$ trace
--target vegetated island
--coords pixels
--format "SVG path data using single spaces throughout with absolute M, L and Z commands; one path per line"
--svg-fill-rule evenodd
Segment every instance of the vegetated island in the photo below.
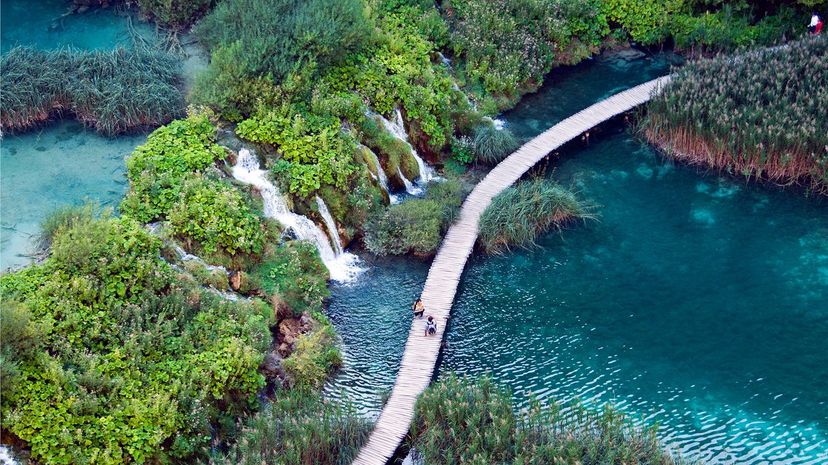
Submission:
M 621 0 L 508 2 L 461 0 L 439 2 L 379 0 L 226 0 L 222 2 L 137 0 L 143 13 L 176 32 L 195 24 L 195 34 L 211 54 L 211 65 L 198 82 L 188 117 L 169 122 L 181 105 L 170 89 L 176 85 L 175 66 L 165 56 L 149 54 L 149 69 L 138 51 L 93 52 L 16 50 L 3 56 L 2 125 L 22 130 L 68 111 L 107 134 L 163 123 L 127 161 L 129 190 L 117 217 L 89 206 L 58 211 L 44 223 L 43 244 L 50 256 L 40 264 L 2 276 L 2 404 L 4 440 L 10 436 L 39 463 L 350 463 L 371 427 L 346 404 L 321 401 L 320 386 L 341 362 L 333 328 L 323 314 L 329 272 L 315 246 L 295 238 L 275 217 L 262 188 L 233 177 L 244 147 L 255 149 L 259 180 L 279 186 L 292 212 L 324 225 L 322 204 L 333 218 L 332 240 L 360 243 L 376 254 L 433 255 L 473 181 L 521 143 L 488 119 L 540 85 L 554 66 L 574 63 L 630 40 L 653 46 L 669 42 L 690 53 L 710 53 L 740 46 L 770 44 L 793 32 L 808 13 L 803 7 L 775 1 L 760 10 L 738 2 L 646 2 Z M 432 464 L 453 456 L 460 463 L 473 463 L 479 457 L 547 459 L 564 447 L 567 459 L 582 461 L 622 458 L 630 463 L 670 463 L 651 433 L 631 428 L 615 414 L 591 415 L 582 423 L 570 423 L 553 412 L 518 421 L 508 396 L 487 381 L 469 382 L 449 379 L 432 387 L 419 405 L 411 441 Z M 490 211 L 482 243 L 489 250 L 532 243 L 537 232 L 590 213 L 588 205 L 555 185 L 520 184 L 495 201 L 514 210 Z M 481 420 L 473 433 L 499 441 L 451 439 L 451 456 L 435 454 L 455 412 L 444 400 L 464 395 L 482 399 L 461 416 L 480 419 L 483 411 L 501 412 L 506 426 Z M 527 212 L 534 218 L 518 231 L 499 230 L 497 216 Z M 410 188 L 417 178 L 426 188 L 425 196 L 389 206 L 394 191 Z M 7 94 L 9 79 L 30 68 L 39 78 Z M 442 166 L 445 182 L 431 184 L 424 160 Z M 106 71 L 106 99 L 92 98 L 102 89 L 88 86 Z M 536 426 L 545 434 L 530 438 L 527 433 Z M 117 2 L 75 1 L 83 6 Z M 776 53 L 798 53 L 798 44 Z M 147 86 L 129 87 L 133 76 Z M 58 76 L 55 69 L 79 68 Z M 537 452 L 517 453 L 528 444 Z

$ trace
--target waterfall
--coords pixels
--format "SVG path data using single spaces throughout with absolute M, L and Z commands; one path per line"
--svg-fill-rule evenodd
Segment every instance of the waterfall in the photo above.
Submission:
M 242 182 L 254 186 L 259 191 L 263 199 L 265 216 L 276 220 L 284 227 L 292 231 L 298 239 L 308 241 L 314 244 L 319 252 L 321 259 L 328 269 L 332 280 L 344 282 L 353 280 L 361 270 L 357 265 L 358 257 L 349 253 L 339 253 L 335 252 L 327 235 L 321 228 L 308 218 L 290 211 L 284 198 L 276 186 L 267 179 L 267 171 L 261 169 L 257 157 L 249 150 L 244 148 L 239 151 L 237 163 L 232 170 L 233 177 Z
M 407 193 L 414 196 L 418 195 L 422 193 L 422 188 L 414 186 L 412 182 L 406 178 L 399 167 L 397 169 L 397 173 L 404 185 Z
M 174 244 L 174 249 L 178 258 L 182 261 L 194 261 L 200 264 L 205 267 L 209 271 L 213 271 L 218 270 L 222 271 L 226 273 L 227 271 L 225 267 L 221 266 L 217 266 L 211 265 L 207 263 L 201 258 L 195 255 L 189 253 L 184 250 L 180 245 Z
M 377 180 L 381 187 L 389 196 L 390 203 L 395 204 L 399 202 L 398 197 L 390 192 L 387 176 L 376 154 L 369 148 L 362 146 L 366 149 L 362 153 L 368 153 L 372 160 L 373 164 L 378 168 L 376 174 L 369 169 L 369 172 L 373 178 Z
M 419 155 L 414 147 L 410 144 L 402 116 L 401 112 L 398 107 L 395 111 L 395 117 L 394 122 L 392 122 L 381 116 L 380 116 L 385 128 L 395 136 L 408 144 L 412 154 L 418 165 L 420 173 L 420 178 L 416 181 L 420 184 L 426 184 L 434 178 L 433 172 L 430 168 Z
M 334 246 L 337 255 L 340 255 L 344 252 L 340 237 L 337 230 L 336 224 L 326 205 L 320 196 L 316 195 L 316 200 L 319 212 L 323 219 L 328 230 L 329 235 Z

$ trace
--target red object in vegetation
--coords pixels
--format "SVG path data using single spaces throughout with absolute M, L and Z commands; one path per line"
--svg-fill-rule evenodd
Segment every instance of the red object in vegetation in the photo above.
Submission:
M 821 18 L 816 25 L 815 27 L 814 34 L 820 34 L 823 27 L 823 22 Z

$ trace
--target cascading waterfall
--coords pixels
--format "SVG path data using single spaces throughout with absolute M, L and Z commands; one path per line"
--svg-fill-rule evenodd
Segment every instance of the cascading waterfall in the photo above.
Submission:
M 376 174 L 369 169 L 369 172 L 373 178 L 377 180 L 381 187 L 389 196 L 390 203 L 395 204 L 399 202 L 398 197 L 390 192 L 387 176 L 378 158 L 374 152 L 365 146 L 366 150 L 365 153 L 368 153 L 372 157 L 372 161 L 377 168 Z
M 207 263 L 201 258 L 195 255 L 191 254 L 187 252 L 180 246 L 176 244 L 174 247 L 176 254 L 181 261 L 194 261 L 200 264 L 205 267 L 208 271 L 212 271 L 219 270 L 227 273 L 226 267 L 220 266 L 211 265 Z
M 257 158 L 250 150 L 243 148 L 239 150 L 237 163 L 232 170 L 233 177 L 242 182 L 253 186 L 258 189 L 263 199 L 265 216 L 276 220 L 286 228 L 291 230 L 299 240 L 305 240 L 314 244 L 319 252 L 321 259 L 328 269 L 332 280 L 346 282 L 353 280 L 362 270 L 358 265 L 358 257 L 350 253 L 339 253 L 335 252 L 327 235 L 321 228 L 308 218 L 290 211 L 284 198 L 276 186 L 267 179 L 267 172 L 261 169 Z
M 328 230 L 329 235 L 334 246 L 337 255 L 341 255 L 344 251 L 338 231 L 334 220 L 323 199 L 318 194 L 315 198 L 318 206 L 319 212 L 323 219 Z
M 420 178 L 416 181 L 420 184 L 426 184 L 434 178 L 434 174 L 432 170 L 419 155 L 414 147 L 410 144 L 407 132 L 405 128 L 403 118 L 400 110 L 398 107 L 395 111 L 395 118 L 393 123 L 380 115 L 382 121 L 386 129 L 396 137 L 402 140 L 408 144 L 411 150 L 411 153 L 418 165 L 420 173 Z
M 397 173 L 403 183 L 405 187 L 406 192 L 412 195 L 418 195 L 422 193 L 422 189 L 416 186 L 409 180 L 405 176 L 402 172 L 398 166 Z

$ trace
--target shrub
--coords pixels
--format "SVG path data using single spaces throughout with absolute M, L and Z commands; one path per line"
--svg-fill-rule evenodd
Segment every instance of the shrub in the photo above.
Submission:
M 290 308 L 295 316 L 299 316 L 304 312 L 316 312 L 321 311 L 323 301 L 330 295 L 326 285 L 328 277 L 327 269 L 319 257 L 318 252 L 312 244 L 304 241 L 290 241 L 274 250 L 273 254 L 264 258 L 262 263 L 254 272 L 262 283 L 262 289 L 270 297 L 276 296 Z
M 174 203 L 179 199 L 184 180 L 194 174 L 203 172 L 217 160 L 223 159 L 226 155 L 224 149 L 215 144 L 215 128 L 204 115 L 175 121 L 166 126 L 159 128 L 149 135 L 146 143 L 136 148 L 132 155 L 127 159 L 127 173 L 130 183 L 130 190 L 120 207 L 121 212 L 142 222 L 148 222 L 165 218 Z
M 577 404 L 563 410 L 559 404 L 544 406 L 533 400 L 527 412 L 517 416 L 510 393 L 494 384 L 488 376 L 473 381 L 450 374 L 428 388 L 417 401 L 415 417 L 410 433 L 411 443 L 427 465 L 450 464 L 516 463 L 524 464 L 579 463 L 586 465 L 611 464 L 646 464 L 673 465 L 677 461 L 663 450 L 656 437 L 654 428 L 638 429 L 632 426 L 624 414 L 607 405 L 602 412 L 592 412 Z
M 750 51 L 733 57 L 720 57 L 693 63 L 679 70 L 670 84 L 650 102 L 640 125 L 645 136 L 677 159 L 712 167 L 748 177 L 767 179 L 780 184 L 802 183 L 817 191 L 828 195 L 828 147 L 825 136 L 828 132 L 828 77 L 828 38 L 814 37 L 791 43 L 783 48 Z
M 358 0 L 228 0 L 221 3 L 195 27 L 195 33 L 215 57 L 209 71 L 198 83 L 196 99 L 220 108 L 229 107 L 225 97 L 248 94 L 241 89 L 260 78 L 268 77 L 278 84 L 292 71 L 315 66 L 321 70 L 338 62 L 347 55 L 360 49 L 371 36 L 370 24 L 365 17 L 362 2 Z
M 321 388 L 331 372 L 342 364 L 341 354 L 336 346 L 337 337 L 332 325 L 321 313 L 316 312 L 314 316 L 319 326 L 307 334 L 303 334 L 298 337 L 293 351 L 289 357 L 284 360 L 283 365 L 291 385 L 296 388 L 307 390 Z
M 53 238 L 53 255 L 42 264 L 0 277 L 0 291 L 3 295 L 3 331 L 14 330 L 15 336 L 3 335 L 3 370 L 9 357 L 16 372 L 13 389 L 3 381 L 2 406 L 4 428 L 26 442 L 38 464 L 81 463 L 107 464 L 186 461 L 202 456 L 209 444 L 211 431 L 222 435 L 221 418 L 238 416 L 255 405 L 255 394 L 265 383 L 257 370 L 269 341 L 267 306 L 258 303 L 230 302 L 174 283 L 170 267 L 159 257 L 160 242 L 131 219 L 104 218 L 78 221 L 58 229 Z
M 109 51 L 84 51 L 72 49 L 41 51 L 26 47 L 17 47 L 3 54 L 0 60 L 0 76 L 4 84 L 4 90 L 0 96 L 0 131 L 15 131 L 28 129 L 53 117 L 68 113 L 73 114 L 79 121 L 103 134 L 110 136 L 144 127 L 155 126 L 166 123 L 183 112 L 183 100 L 178 88 L 181 79 L 179 61 L 169 53 L 138 46 L 129 50 L 121 48 Z
M 367 248 L 372 252 L 379 255 L 400 255 L 410 253 L 418 255 L 430 255 L 436 251 L 440 243 L 444 211 L 442 205 L 433 200 L 419 199 L 413 199 L 396 205 L 392 205 L 383 212 L 370 220 L 366 227 L 364 240 Z
M 425 199 L 433 201 L 442 206 L 443 210 L 442 229 L 444 232 L 454 221 L 459 213 L 466 193 L 463 184 L 457 179 L 447 179 L 447 180 L 431 182 L 427 187 Z
M 544 76 L 555 64 L 576 62 L 592 54 L 609 30 L 598 0 L 580 1 L 558 0 L 544 0 L 528 2 L 520 0 L 493 2 L 485 0 L 452 0 L 444 4 L 446 16 L 452 27 L 452 46 L 455 56 L 465 58 L 459 70 L 471 90 L 491 94 L 500 99 L 494 111 L 513 105 L 522 94 L 540 86 Z
M 107 216 L 109 212 L 102 213 L 98 205 L 91 203 L 87 203 L 80 206 L 66 206 L 60 207 L 52 212 L 41 222 L 38 240 L 39 246 L 45 249 L 51 246 L 52 241 L 60 229 L 70 228 L 75 225 L 89 222 L 100 215 Z
M 220 181 L 211 181 L 201 176 L 185 181 L 181 189 L 181 196 L 171 208 L 168 217 L 173 232 L 184 240 L 191 251 L 196 246 L 206 254 L 211 255 L 217 253 L 231 255 L 242 253 L 255 255 L 261 253 L 264 243 L 264 234 L 260 218 L 254 214 L 238 190 Z
M 182 28 L 191 24 L 207 11 L 213 2 L 212 0 L 137 0 L 141 10 L 150 15 L 160 23 L 177 28 Z
M 498 253 L 508 249 L 512 246 L 527 247 L 534 245 L 537 237 L 551 228 L 559 228 L 564 224 L 574 219 L 591 218 L 591 207 L 577 198 L 575 194 L 563 188 L 553 181 L 542 179 L 528 180 L 506 189 L 496 196 L 481 216 L 479 225 L 480 233 L 479 242 L 488 253 Z
M 519 143 L 509 129 L 505 128 L 499 130 L 492 124 L 488 122 L 477 127 L 474 133 L 473 146 L 477 159 L 482 162 L 491 165 L 495 165 L 504 159 L 518 148 Z
M 210 465 L 295 465 L 318 464 L 345 465 L 350 464 L 370 434 L 370 425 L 354 411 L 350 404 L 322 400 L 317 393 L 298 390 L 278 392 L 277 398 L 269 404 L 269 408 L 249 419 L 242 430 L 239 439 L 229 451 L 210 461 Z

